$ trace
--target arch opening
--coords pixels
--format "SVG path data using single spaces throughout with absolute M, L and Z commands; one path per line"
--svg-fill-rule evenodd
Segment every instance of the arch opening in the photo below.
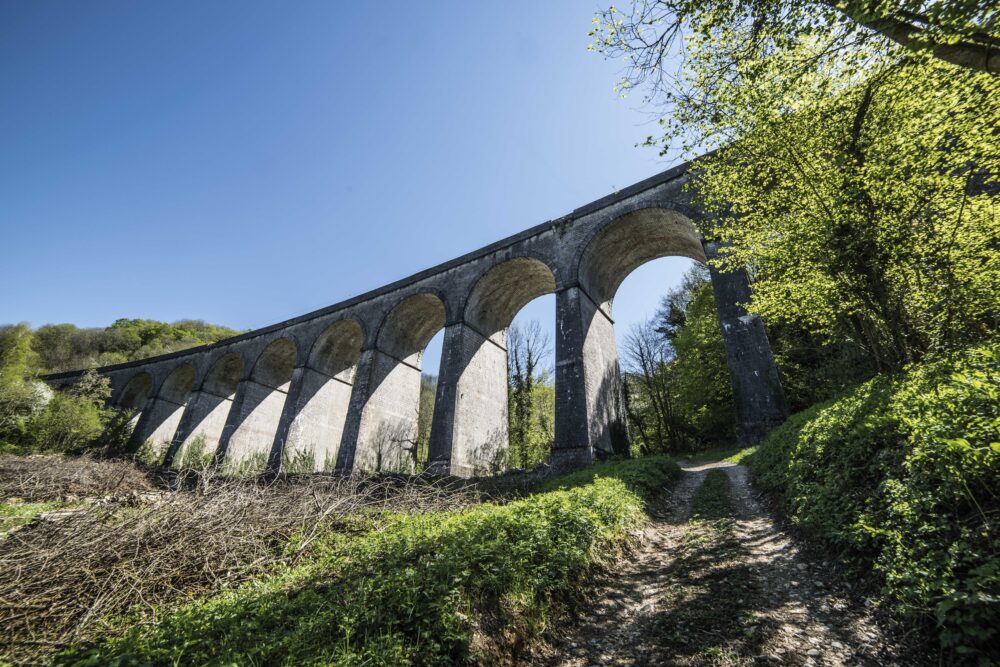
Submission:
M 142 444 L 137 429 L 140 424 L 142 413 L 146 407 L 152 386 L 152 377 L 149 373 L 144 371 L 132 377 L 127 383 L 118 397 L 116 404 L 119 408 L 132 411 L 132 415 L 129 419 L 128 427 L 132 433 L 129 439 L 131 448 L 136 448 Z
M 121 408 L 133 410 L 141 410 L 145 405 L 149 395 L 152 385 L 152 376 L 147 372 L 142 372 L 132 377 L 124 387 L 118 399 L 117 404 Z
M 405 298 L 394 306 L 383 320 L 376 339 L 368 397 L 361 414 L 355 462 L 355 468 L 368 471 L 414 472 L 417 468 L 420 404 L 423 354 L 432 339 L 444 326 L 447 317 L 444 304 L 436 294 L 420 293 Z
M 547 265 L 537 259 L 526 257 L 516 257 L 495 266 L 480 278 L 470 294 L 465 311 L 465 321 L 489 338 L 507 329 L 519 311 L 531 301 L 541 296 L 555 292 L 556 286 L 554 275 Z
M 152 461 L 160 461 L 173 439 L 189 400 L 189 396 L 195 382 L 195 369 L 191 363 L 183 363 L 172 370 L 148 405 L 146 413 L 141 420 L 134 435 L 149 450 L 143 453 Z
M 230 437 L 224 455 L 227 467 L 232 472 L 256 472 L 264 469 L 276 434 L 298 356 L 296 344 L 290 338 L 281 338 L 269 344 L 261 353 L 254 364 L 249 377 L 243 380 L 242 401 L 233 404 L 240 412 L 228 419 L 235 427 Z
M 450 471 L 455 475 L 466 476 L 499 473 L 511 464 L 510 452 L 511 414 L 509 409 L 510 379 L 508 329 L 519 312 L 532 301 L 557 290 L 554 274 L 544 262 L 530 257 L 517 257 L 501 262 L 483 274 L 469 293 L 461 323 L 454 326 L 446 343 L 447 365 L 442 364 L 442 375 L 447 374 L 439 394 L 443 403 L 437 415 L 435 426 L 440 432 L 432 448 L 443 457 L 449 454 Z
M 295 415 L 288 429 L 286 441 L 282 449 L 282 469 L 288 472 L 308 472 L 334 469 L 345 424 L 364 337 L 361 325 L 352 318 L 333 323 L 322 332 L 313 344 L 306 363 L 301 380 L 302 385 L 296 398 Z
M 218 447 L 243 371 L 243 361 L 241 355 L 230 351 L 215 361 L 210 368 L 200 386 L 188 402 L 187 410 L 181 421 L 173 446 L 177 451 L 168 453 L 166 462 L 180 468 L 185 467 L 197 468 L 207 464 Z
M 661 343 L 646 321 L 655 311 L 660 300 L 671 286 L 679 283 L 684 270 L 694 265 L 689 261 L 666 260 L 662 258 L 686 258 L 700 264 L 707 262 L 699 234 L 689 218 L 674 210 L 662 208 L 649 208 L 630 212 L 612 221 L 591 239 L 581 256 L 578 272 L 581 293 L 578 311 L 583 338 L 580 359 L 584 380 L 582 384 L 586 422 L 586 437 L 596 456 L 630 452 L 629 416 L 636 411 L 631 399 L 641 400 L 630 392 L 630 387 L 637 385 L 627 383 L 619 358 L 619 347 L 632 354 L 647 355 L 655 353 L 656 358 L 633 359 L 629 372 L 635 371 L 635 364 L 646 364 L 647 385 L 654 389 L 663 382 L 658 366 L 667 361 L 662 348 L 652 349 L 647 346 Z M 629 277 L 657 276 L 663 273 L 645 268 L 655 260 L 663 260 L 649 267 L 675 266 L 673 281 L 661 284 L 653 282 L 642 285 L 640 301 L 652 312 L 638 314 L 625 307 L 631 299 L 621 297 L 620 289 Z M 612 310 L 617 298 L 622 308 Z M 654 402 L 665 397 L 652 397 Z M 644 330 L 633 329 L 634 324 Z M 668 410 L 660 405 L 660 412 Z
M 588 244 L 581 257 L 578 274 L 580 283 L 590 299 L 610 315 L 611 302 L 623 280 L 640 266 L 654 259 L 671 256 L 686 257 L 704 263 L 706 259 L 699 234 L 690 219 L 677 211 L 661 208 L 646 208 L 631 212 L 617 218 L 604 227 Z

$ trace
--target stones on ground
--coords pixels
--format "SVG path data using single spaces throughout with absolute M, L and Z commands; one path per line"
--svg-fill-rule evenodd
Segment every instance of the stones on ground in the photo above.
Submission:
M 717 463 L 688 470 L 667 497 L 659 498 L 651 509 L 652 520 L 633 559 L 599 578 L 593 603 L 580 614 L 578 623 L 532 654 L 532 664 L 586 667 L 593 665 L 745 666 L 755 664 L 809 665 L 823 666 L 913 664 L 895 661 L 892 644 L 874 622 L 869 609 L 836 593 L 845 587 L 824 580 L 829 563 L 809 563 L 792 540 L 777 528 L 752 495 L 744 467 Z M 709 471 L 721 467 L 727 476 L 729 497 L 724 516 L 708 521 L 690 517 L 692 500 Z M 610 610 L 600 600 L 621 601 Z

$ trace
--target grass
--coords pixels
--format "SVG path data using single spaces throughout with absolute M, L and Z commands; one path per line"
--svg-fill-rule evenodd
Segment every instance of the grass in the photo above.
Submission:
M 44 512 L 74 507 L 80 504 L 75 503 L 55 501 L 45 502 L 14 502 L 0 503 L 0 540 L 13 530 L 30 523 Z
M 26 502 L 52 509 L 78 502 L 88 508 L 53 521 L 33 521 L 0 542 L 0 664 L 47 664 L 52 653 L 65 647 L 103 640 L 131 626 L 153 623 L 159 616 L 193 601 L 211 599 L 222 592 L 304 563 L 316 555 L 320 539 L 329 541 L 331 534 L 353 535 L 368 532 L 383 524 L 386 513 L 440 512 L 479 505 L 483 498 L 475 486 L 451 482 L 308 475 L 271 480 L 227 478 L 210 469 L 149 479 L 131 462 L 52 456 L 0 457 L 0 498 L 24 499 L 4 511 L 24 515 Z
M 735 445 L 710 448 L 706 450 L 702 450 L 676 455 L 677 459 L 693 463 L 702 463 L 718 461 L 724 461 L 738 464 L 747 462 L 749 458 L 756 452 L 758 446 L 742 447 Z
M 809 408 L 793 416 L 766 438 L 753 458 L 752 469 L 757 487 L 777 495 L 792 522 L 832 555 L 871 584 L 881 585 L 883 602 L 906 620 L 924 624 L 921 629 L 929 636 L 937 635 L 947 662 L 1000 665 L 1000 418 L 1000 345 L 992 344 L 913 364 L 899 374 L 878 376 L 836 399 Z
M 57 657 L 58 664 L 322 664 L 449 664 L 474 660 L 496 661 L 539 633 L 559 614 L 560 601 L 592 568 L 613 557 L 629 543 L 631 533 L 645 520 L 644 501 L 678 473 L 676 466 L 663 456 L 602 464 L 549 481 L 536 494 L 505 504 L 486 503 L 471 508 L 449 511 L 383 514 L 358 534 L 328 531 L 313 542 L 314 557 L 207 598 L 160 610 L 157 625 L 139 625 L 95 645 L 73 649 Z
M 715 522 L 725 520 L 731 521 L 732 515 L 728 478 L 725 472 L 719 469 L 714 469 L 707 473 L 705 480 L 697 490 L 692 499 L 691 521 L 708 521 Z

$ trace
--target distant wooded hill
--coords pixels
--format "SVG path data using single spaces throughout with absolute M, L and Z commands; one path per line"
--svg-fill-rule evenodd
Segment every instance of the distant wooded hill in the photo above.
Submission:
M 144 319 L 119 319 L 109 326 L 101 328 L 80 328 L 72 324 L 47 324 L 34 331 L 31 348 L 38 354 L 40 364 L 47 372 L 59 372 L 132 361 L 215 342 L 244 332 L 196 320 L 182 320 L 170 323 Z

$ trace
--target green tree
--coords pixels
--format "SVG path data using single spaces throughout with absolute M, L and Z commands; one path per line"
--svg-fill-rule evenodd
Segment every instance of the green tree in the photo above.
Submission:
M 418 419 L 418 430 L 416 456 L 418 469 L 422 469 L 428 461 L 429 447 L 429 441 L 436 397 L 437 381 L 437 376 L 423 372 L 421 378 Z
M 23 435 L 24 423 L 45 406 L 48 394 L 44 387 L 37 380 L 37 356 L 32 349 L 32 333 L 29 327 L 24 323 L 0 328 L 0 442 L 18 441 Z
M 706 267 L 696 266 L 685 274 L 679 286 L 665 294 L 656 315 L 649 321 L 635 326 L 623 340 L 622 358 L 625 375 L 627 415 L 630 423 L 630 432 L 641 454 L 661 452 L 678 452 L 729 444 L 734 438 L 735 412 L 731 382 L 710 280 Z
M 43 410 L 39 412 L 30 419 L 26 429 L 34 450 L 77 453 L 96 443 L 114 417 L 116 410 L 104 406 L 111 393 L 110 381 L 92 370 L 86 372 L 73 386 L 63 392 L 55 392 Z
M 526 326 L 511 325 L 507 333 L 508 365 L 508 435 L 509 439 L 508 462 L 514 468 L 529 468 L 548 460 L 554 438 L 554 414 L 555 408 L 554 389 L 548 369 L 539 366 L 549 352 L 551 343 L 549 336 L 543 333 L 537 321 L 532 321 Z
M 829 346 L 846 344 L 857 350 L 871 371 L 895 370 L 933 350 L 952 349 L 984 339 L 996 330 L 1000 270 L 996 242 L 1000 235 L 995 176 L 1000 172 L 1000 77 L 943 62 L 900 47 L 851 22 L 808 16 L 814 5 L 787 5 L 787 14 L 768 15 L 768 7 L 700 2 L 685 4 L 636 2 L 627 17 L 609 9 L 599 21 L 597 47 L 609 55 L 624 55 L 630 64 L 622 86 L 649 85 L 649 100 L 663 110 L 663 137 L 650 137 L 648 143 L 688 152 L 720 149 L 700 162 L 695 182 L 703 204 L 712 215 L 702 233 L 730 242 L 721 266 L 750 267 L 755 279 L 751 308 L 773 327 L 800 326 Z M 664 14 L 662 23 L 643 23 L 653 5 Z
M 107 328 L 79 328 L 71 324 L 49 324 L 39 327 L 35 333 L 33 347 L 38 353 L 43 367 L 51 373 L 132 361 L 214 342 L 239 334 L 239 331 L 195 320 L 183 320 L 171 323 L 140 319 L 119 319 Z
M 730 372 L 727 364 L 712 286 L 703 269 L 697 269 L 688 276 L 690 296 L 687 300 L 684 322 L 668 339 L 675 355 L 672 365 L 676 409 L 681 420 L 697 442 L 707 446 L 731 443 L 735 438 L 734 428 L 736 419 Z M 660 322 L 667 318 L 662 314 Z
M 655 319 L 635 324 L 623 340 L 622 356 L 625 412 L 629 423 L 629 433 L 640 455 L 649 455 L 659 452 L 675 452 L 683 450 L 686 441 L 686 433 L 676 414 L 674 396 L 675 383 L 673 369 L 670 363 L 673 351 L 666 337 L 655 328 Z

